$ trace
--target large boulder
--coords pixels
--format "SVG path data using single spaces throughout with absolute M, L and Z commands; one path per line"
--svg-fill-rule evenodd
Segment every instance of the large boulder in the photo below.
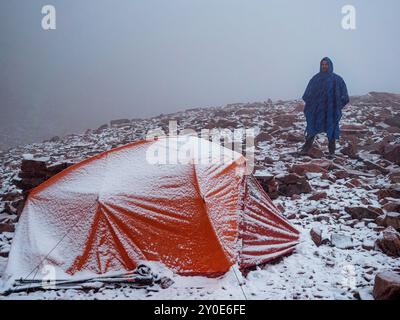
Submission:
M 399 164 L 400 164 L 400 144 L 396 144 L 398 145 L 388 145 L 384 148 L 383 153 L 383 157 L 388 160 L 394 163 Z
M 0 223 L 0 233 L 7 232 L 11 232 L 11 233 L 15 231 L 15 228 L 13 224 L 5 223 Z
M 345 210 L 347 213 L 351 215 L 353 219 L 359 219 L 357 220 L 368 219 L 376 219 L 379 215 L 380 217 L 381 213 L 375 209 L 371 207 L 363 207 L 359 206 L 361 207 L 346 207 Z
M 290 197 L 297 194 L 308 193 L 312 191 L 312 189 L 309 183 L 305 177 L 298 175 L 294 173 L 291 173 L 286 175 L 282 174 L 275 177 L 278 183 L 279 187 L 279 194 Z
M 400 234 L 392 227 L 388 227 L 382 232 L 381 237 L 376 240 L 376 243 L 378 247 L 379 248 L 386 254 L 390 256 L 396 257 L 400 257 Z
M 328 198 L 327 197 L 327 193 L 323 191 L 321 192 L 316 192 L 310 196 L 309 195 L 308 200 L 320 201 L 320 200 Z
M 387 227 L 392 227 L 395 229 L 400 230 L 400 213 L 396 212 L 390 212 L 386 213 L 383 219 L 383 225 Z
M 395 270 L 393 271 L 387 271 L 381 272 L 376 275 L 374 284 L 373 295 L 376 300 L 400 300 L 400 270 Z
M 389 212 L 400 212 L 400 202 L 394 202 L 388 201 L 390 202 L 385 203 L 382 208 L 386 211 Z
M 322 229 L 318 227 L 315 227 L 310 230 L 310 234 L 311 238 L 315 244 L 315 245 L 319 247 L 320 246 L 329 243 L 329 238 L 324 235 L 324 233 Z
M 48 160 L 47 158 L 39 158 L 37 159 L 23 159 L 21 163 L 21 169 L 19 175 L 20 178 L 35 178 L 44 176 L 46 173 L 47 168 L 46 164 Z
M 400 144 L 394 142 L 395 138 L 394 134 L 383 138 L 383 140 L 377 144 L 376 143 L 375 149 L 375 153 L 382 155 L 383 158 L 391 162 L 398 164 L 400 164 Z
M 400 189 L 396 188 L 381 188 L 377 193 L 379 200 L 386 198 L 394 198 L 399 199 L 400 197 Z
M 306 173 L 326 173 L 328 172 L 327 169 L 326 169 L 319 165 L 315 163 L 310 162 L 306 162 L 308 163 L 295 164 L 291 167 L 290 171 L 299 175 L 303 175 Z

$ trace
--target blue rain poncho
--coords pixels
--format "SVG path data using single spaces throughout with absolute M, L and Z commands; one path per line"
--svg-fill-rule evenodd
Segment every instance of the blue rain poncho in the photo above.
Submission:
M 307 121 L 306 134 L 310 136 L 325 132 L 327 135 L 328 139 L 339 139 L 340 134 L 339 123 L 342 116 L 342 110 L 345 105 L 349 103 L 349 98 L 346 85 L 343 79 L 338 75 L 333 72 L 333 63 L 328 57 L 321 59 L 321 63 L 325 60 L 329 63 L 329 68 L 328 72 L 323 72 L 320 66 L 320 72 L 313 77 L 310 81 L 302 98 L 305 102 L 305 106 L 304 113 Z

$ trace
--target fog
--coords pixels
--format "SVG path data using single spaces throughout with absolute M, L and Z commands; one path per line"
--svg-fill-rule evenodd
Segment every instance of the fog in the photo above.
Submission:
M 320 58 L 328 55 L 333 60 L 336 72 L 346 80 L 351 95 L 364 94 L 370 91 L 400 92 L 399 66 L 400 46 L 399 38 L 400 22 L 398 16 L 400 5 L 398 0 L 340 1 L 306 0 L 302 1 L 284 0 L 135 0 L 50 0 L 46 1 L 0 0 L 0 148 L 30 142 L 96 127 L 112 119 L 148 117 L 195 107 L 219 106 L 231 103 L 300 98 L 310 77 L 318 71 Z M 341 25 L 341 7 L 347 4 L 355 6 L 357 13 L 357 30 L 344 30 Z M 46 3 L 56 7 L 56 30 L 43 30 L 41 9 Z

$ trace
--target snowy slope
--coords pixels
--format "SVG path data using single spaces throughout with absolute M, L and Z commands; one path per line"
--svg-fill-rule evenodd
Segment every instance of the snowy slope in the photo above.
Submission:
M 282 209 L 284 215 L 301 231 L 301 242 L 295 253 L 273 264 L 267 265 L 250 272 L 245 279 L 235 267 L 221 278 L 183 277 L 171 274 L 168 270 L 160 270 L 175 281 L 170 288 L 156 291 L 108 285 L 86 290 L 64 290 L 13 294 L 0 299 L 311 299 L 345 299 L 370 298 L 376 272 L 400 267 L 400 259 L 390 257 L 371 245 L 380 235 L 382 230 L 373 220 L 363 219 L 355 221 L 346 211 L 345 207 L 369 206 L 382 209 L 389 202 L 398 203 L 398 199 L 379 199 L 377 192 L 389 188 L 395 188 L 399 185 L 389 174 L 400 170 L 399 166 L 383 158 L 378 151 L 380 146 L 400 144 L 400 129 L 387 121 L 400 112 L 399 98 L 373 94 L 352 99 L 352 104 L 345 108 L 342 123 L 348 125 L 338 147 L 338 157 L 332 162 L 351 173 L 342 178 L 338 173 L 335 179 L 328 179 L 319 173 L 307 173 L 307 179 L 312 188 L 312 192 L 291 196 L 280 195 L 273 202 Z M 253 128 L 266 134 L 265 139 L 261 139 L 256 152 L 256 177 L 287 175 L 293 164 L 308 162 L 311 158 L 294 156 L 293 152 L 302 145 L 302 136 L 305 126 L 301 106 L 298 101 L 280 101 L 275 103 L 234 104 L 222 107 L 188 110 L 170 115 L 163 115 L 149 119 L 132 121 L 127 124 L 88 131 L 83 134 L 68 135 L 58 140 L 21 146 L 1 153 L 1 182 L 0 223 L 13 223 L 17 221 L 15 211 L 4 198 L 9 194 L 21 192 L 12 182 L 18 173 L 23 154 L 30 154 L 36 157 L 48 157 L 49 164 L 67 160 L 76 162 L 114 147 L 143 138 L 148 130 L 159 128 L 167 129 L 169 120 L 177 120 L 178 129 L 187 128 L 199 130 L 203 128 Z M 13 232 L 2 232 L 0 236 L 0 274 L 4 271 Z M 366 165 L 361 160 L 348 156 L 348 145 L 356 146 L 359 155 L 384 167 L 386 173 Z M 309 235 L 312 228 L 319 228 L 327 238 L 336 239 L 332 245 L 328 243 L 317 247 Z M 327 150 L 327 139 L 322 136 L 316 141 L 322 151 Z M 319 200 L 309 200 L 309 196 L 322 191 L 326 194 Z M 338 172 L 337 168 L 328 170 L 331 177 Z M 354 182 L 355 177 L 360 184 Z

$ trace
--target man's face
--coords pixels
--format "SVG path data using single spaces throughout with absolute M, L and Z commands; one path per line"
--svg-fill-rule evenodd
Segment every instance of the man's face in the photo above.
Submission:
M 329 65 L 328 61 L 324 60 L 321 62 L 321 68 L 322 72 L 328 72 L 329 70 Z

